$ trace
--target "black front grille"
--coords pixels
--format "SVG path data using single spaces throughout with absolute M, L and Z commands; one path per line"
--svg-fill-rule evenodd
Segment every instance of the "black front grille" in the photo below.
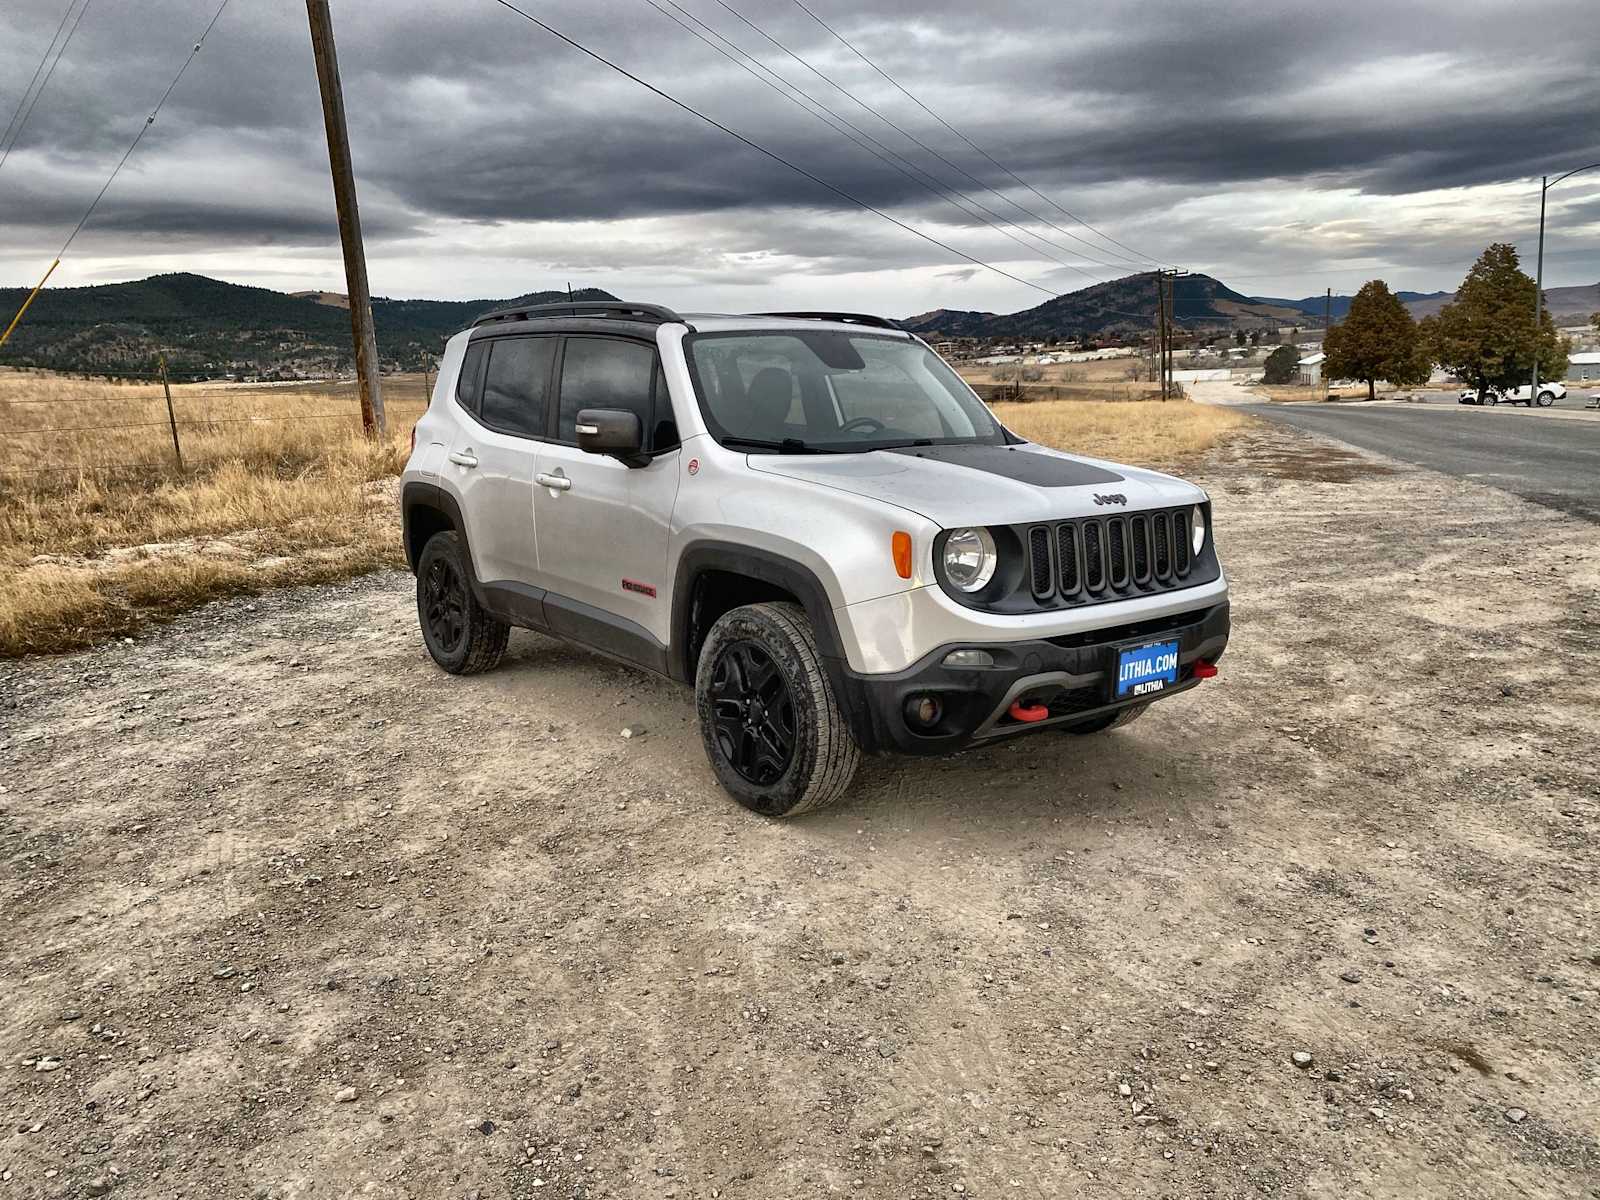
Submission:
M 1035 597 L 1048 596 L 1053 589 L 1053 577 L 1050 552 L 1051 533 L 1048 527 L 1036 526 L 1029 531 L 1031 587 Z
M 1106 582 L 1105 575 L 1104 553 L 1102 541 L 1103 531 L 1101 522 L 1097 520 L 1085 520 L 1080 526 L 1084 555 L 1084 584 L 1091 591 L 1096 592 L 1104 590 Z
M 1109 559 L 1109 575 L 1112 586 L 1120 588 L 1125 586 L 1128 580 L 1129 568 L 1127 553 L 1126 520 L 1120 517 L 1108 519 L 1107 524 Z
M 1132 558 L 1133 576 L 1136 582 L 1145 582 L 1150 575 L 1149 519 L 1141 514 L 1130 518 L 1132 529 Z
M 1216 578 L 1218 570 L 1209 549 L 1198 557 L 1191 551 L 1192 528 L 1188 508 L 1080 519 L 1015 528 L 1026 554 L 1026 575 L 1018 584 L 1023 602 L 1044 609 L 1103 602 L 1177 589 Z
M 1078 554 L 1078 531 L 1071 522 L 1057 525 L 1057 542 L 1060 589 L 1063 596 L 1070 596 L 1080 589 L 1080 576 Z

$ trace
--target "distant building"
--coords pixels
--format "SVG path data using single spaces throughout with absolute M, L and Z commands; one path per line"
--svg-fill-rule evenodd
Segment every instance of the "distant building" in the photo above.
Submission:
M 1600 351 L 1574 353 L 1569 356 L 1566 383 L 1588 383 L 1600 381 Z
M 1300 358 L 1297 363 L 1299 380 L 1300 384 L 1311 385 L 1319 384 L 1322 380 L 1322 366 L 1325 356 L 1323 352 L 1319 351 Z

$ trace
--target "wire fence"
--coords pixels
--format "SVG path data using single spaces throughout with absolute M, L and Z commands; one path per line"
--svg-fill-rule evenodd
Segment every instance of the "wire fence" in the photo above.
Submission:
M 361 430 L 361 413 L 355 380 L 254 381 L 234 382 L 215 377 L 164 378 L 162 373 L 136 371 L 55 373 L 30 367 L 0 371 L 0 487 L 52 477 L 103 480 L 180 476 L 230 458 L 270 456 L 278 436 L 264 444 L 252 434 L 229 435 L 228 430 L 281 429 L 286 456 L 303 460 L 311 448 L 345 439 L 337 424 L 348 421 L 351 433 Z M 410 422 L 427 404 L 434 378 L 431 372 L 384 376 L 381 383 L 392 432 Z

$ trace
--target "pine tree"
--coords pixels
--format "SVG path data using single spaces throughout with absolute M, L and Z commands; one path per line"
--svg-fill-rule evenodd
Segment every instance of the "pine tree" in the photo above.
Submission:
M 1533 313 L 1536 283 L 1520 269 L 1516 250 L 1508 244 L 1491 244 L 1473 265 L 1454 298 L 1436 317 L 1425 318 L 1421 326 L 1423 340 L 1435 361 L 1478 390 L 1480 398 L 1488 388 L 1509 389 L 1528 383 L 1537 358 L 1541 379 L 1559 379 L 1565 374 L 1570 343 L 1559 335 L 1548 308 L 1543 308 L 1537 330 L 1534 325 Z
M 1381 379 L 1403 387 L 1425 382 L 1431 373 L 1431 361 L 1421 350 L 1417 325 L 1406 308 L 1381 279 L 1365 283 L 1353 299 L 1345 319 L 1325 335 L 1323 372 L 1326 379 L 1353 379 L 1367 382 L 1370 400 L 1375 397 L 1375 382 Z

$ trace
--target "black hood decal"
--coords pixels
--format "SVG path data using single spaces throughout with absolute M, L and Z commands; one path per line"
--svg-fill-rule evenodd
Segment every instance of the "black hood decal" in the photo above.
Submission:
M 920 447 L 901 447 L 890 451 L 1001 476 L 1038 487 L 1070 487 L 1121 482 L 1124 477 L 1096 466 L 1037 452 L 1026 446 L 962 445 L 939 445 Z

